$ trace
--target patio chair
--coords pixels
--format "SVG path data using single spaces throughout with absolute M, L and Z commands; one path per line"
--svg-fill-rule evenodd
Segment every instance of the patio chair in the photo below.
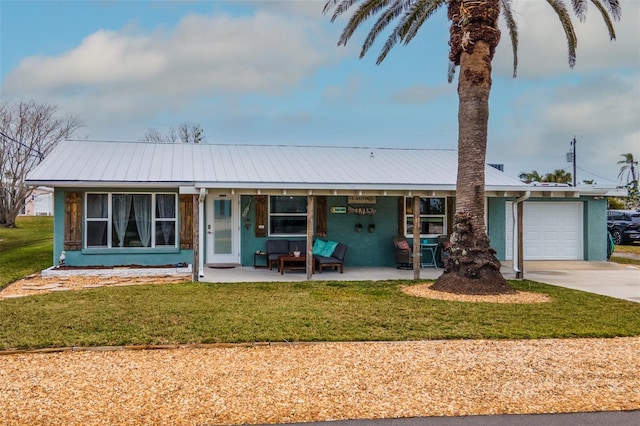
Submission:
M 413 269 L 413 253 L 410 245 L 405 236 L 398 235 L 393 237 L 393 242 L 395 249 L 395 256 L 397 265 L 397 269 Z
M 323 268 L 328 267 L 333 267 L 341 273 L 343 272 L 344 261 L 348 247 L 346 244 L 338 243 L 335 248 L 332 254 L 328 257 L 317 255 L 313 255 L 314 260 L 315 264 L 315 271 L 322 273 Z

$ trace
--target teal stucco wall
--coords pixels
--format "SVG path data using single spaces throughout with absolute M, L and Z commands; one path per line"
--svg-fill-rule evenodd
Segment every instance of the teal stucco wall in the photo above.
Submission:
M 506 209 L 505 204 L 507 200 L 504 198 L 489 198 L 487 204 L 487 233 L 490 239 L 490 244 L 493 249 L 496 250 L 496 255 L 500 261 L 505 260 L 506 254 Z
M 607 204 L 607 198 L 603 197 L 598 200 L 591 198 L 586 199 L 583 211 L 583 220 L 585 237 L 584 244 L 584 252 L 585 260 L 596 261 L 607 261 Z
M 66 264 L 70 266 L 108 266 L 131 265 L 143 265 L 147 266 L 185 263 L 189 264 L 193 263 L 193 250 L 182 250 L 178 248 L 129 248 L 115 249 L 85 249 L 74 251 L 66 250 Z M 78 188 L 55 188 L 54 197 L 54 222 L 53 265 L 57 265 L 59 257 L 64 248 L 64 224 L 65 218 L 64 191 L 78 191 Z M 124 192 L 121 188 L 101 188 L 99 192 Z M 154 192 L 176 192 L 173 190 L 154 189 Z M 177 236 L 179 240 L 180 219 L 178 215 Z M 136 192 L 134 189 L 129 189 L 125 192 Z M 148 190 L 139 190 L 138 192 L 148 192 Z M 85 192 L 93 192 L 89 190 Z
M 336 241 L 349 246 L 345 260 L 345 266 L 363 267 L 388 266 L 395 266 L 395 253 L 392 241 L 393 236 L 397 233 L 398 224 L 397 197 L 376 197 L 376 204 L 367 204 L 366 207 L 372 207 L 376 209 L 375 215 L 358 215 L 342 213 L 331 213 L 331 207 L 348 207 L 346 196 L 327 196 L 327 236 L 320 239 Z M 253 254 L 259 250 L 266 251 L 266 239 L 276 239 L 281 237 L 269 237 L 259 238 L 255 237 L 255 203 L 251 203 L 247 217 L 241 218 L 241 263 L 245 266 L 253 266 Z M 241 199 L 241 211 L 247 205 L 249 197 L 244 195 Z M 363 227 L 362 232 L 356 232 L 356 223 L 361 223 Z M 368 231 L 369 224 L 375 224 L 375 229 L 372 233 Z M 287 238 L 290 239 L 304 239 L 304 236 Z M 244 223 L 249 223 L 248 229 Z

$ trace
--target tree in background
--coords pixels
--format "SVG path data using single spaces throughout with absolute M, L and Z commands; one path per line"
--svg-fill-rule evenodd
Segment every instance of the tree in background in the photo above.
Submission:
M 634 160 L 634 157 L 632 153 L 627 153 L 625 154 L 620 154 L 625 158 L 617 162 L 618 165 L 622 165 L 619 172 L 618 177 L 622 183 L 622 181 L 626 174 L 626 187 L 629 195 L 625 198 L 625 206 L 630 209 L 635 209 L 640 208 L 640 194 L 637 169 L 638 161 Z
M 558 183 L 571 184 L 572 182 L 572 174 L 568 172 L 563 169 L 557 169 L 552 172 L 546 173 L 542 179 L 542 182 Z
M 514 292 L 499 271 L 501 265 L 489 243 L 484 220 L 484 198 L 486 152 L 492 68 L 491 63 L 501 35 L 498 25 L 498 19 L 501 13 L 505 19 L 512 43 L 514 59 L 514 78 L 516 74 L 518 34 L 510 0 L 328 0 L 324 7 L 324 14 L 333 9 L 332 22 L 356 4 L 361 4 L 350 17 L 337 43 L 344 46 L 359 27 L 371 17 L 378 15 L 362 46 L 360 55 L 361 59 L 390 23 L 397 21 L 377 59 L 377 65 L 383 61 L 392 47 L 401 42 L 406 45 L 413 39 L 421 27 L 438 9 L 446 7 L 450 26 L 449 39 L 450 53 L 449 82 L 453 79 L 455 68 L 459 65 L 458 92 L 459 101 L 458 120 L 458 160 L 455 221 L 451 238 L 451 253 L 443 273 L 431 288 L 455 293 L 494 294 Z M 587 3 L 595 5 L 605 22 L 611 39 L 616 38 L 611 18 L 618 19 L 620 15 L 619 0 L 572 0 L 573 11 L 580 20 L 586 18 Z M 558 16 L 568 42 L 569 66 L 575 65 L 577 39 L 570 15 L 562 0 L 546 0 Z
M 557 169 L 553 172 L 547 173 L 545 175 L 541 175 L 535 170 L 529 173 L 523 171 L 519 176 L 520 180 L 528 184 L 534 182 L 564 183 L 572 183 L 572 174 L 567 172 L 562 169 Z M 593 181 L 585 181 L 583 182 L 593 184 Z
M 534 182 L 541 182 L 542 180 L 542 176 L 535 170 L 530 171 L 532 172 L 526 173 L 528 172 L 523 172 L 519 175 L 519 179 L 528 184 Z
M 144 141 L 160 143 L 174 143 L 178 142 L 187 143 L 203 143 L 206 141 L 203 129 L 200 124 L 197 124 L 188 122 L 184 122 L 179 124 L 177 128 L 171 127 L 170 126 L 168 134 L 162 134 L 161 132 L 154 128 L 148 130 L 144 137 Z
M 0 103 L 0 226 L 9 227 L 15 227 L 15 219 L 22 209 L 27 198 L 31 196 L 33 188 L 25 186 L 25 179 L 27 175 L 35 166 L 41 162 L 60 141 L 69 138 L 83 125 L 76 116 L 60 117 L 57 106 L 37 103 L 33 101 L 21 101 L 16 104 Z

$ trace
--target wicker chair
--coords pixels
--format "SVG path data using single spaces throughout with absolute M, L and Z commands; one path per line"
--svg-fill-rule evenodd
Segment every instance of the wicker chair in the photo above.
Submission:
M 413 253 L 410 245 L 405 237 L 400 235 L 398 235 L 393 237 L 393 241 L 395 249 L 395 254 L 397 266 L 398 269 L 413 269 Z

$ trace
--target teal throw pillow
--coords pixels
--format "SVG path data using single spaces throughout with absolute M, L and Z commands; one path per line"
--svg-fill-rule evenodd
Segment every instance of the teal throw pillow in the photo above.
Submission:
M 322 256 L 322 254 L 320 254 L 324 251 L 326 244 L 326 242 L 322 240 L 319 239 L 315 241 L 315 242 L 312 249 L 312 254 Z
M 324 248 L 320 256 L 327 257 L 331 257 L 338 243 L 333 241 L 326 241 L 325 244 Z

